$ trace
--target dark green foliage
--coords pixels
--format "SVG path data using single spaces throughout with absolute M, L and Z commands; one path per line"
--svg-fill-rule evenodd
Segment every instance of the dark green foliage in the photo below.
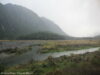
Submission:
M 56 40 L 60 40 L 60 39 L 62 40 L 66 39 L 66 36 L 57 34 L 56 33 L 48 32 L 36 32 L 38 33 L 34 33 L 26 36 L 22 36 L 17 39 L 26 40 L 33 40 L 31 39 L 40 40 L 51 40 L 49 39 Z
M 1 73 L 3 73 L 5 69 L 5 65 L 0 63 L 0 71 L 0 75 L 3 75 Z

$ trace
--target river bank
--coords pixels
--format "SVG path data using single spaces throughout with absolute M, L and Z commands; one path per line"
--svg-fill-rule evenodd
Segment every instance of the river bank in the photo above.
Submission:
M 1 59 L 1 63 L 3 63 L 9 66 L 11 66 L 19 64 L 25 64 L 29 62 L 30 61 L 34 61 L 32 60 L 37 61 L 41 61 L 45 60 L 50 56 L 54 58 L 55 58 L 66 55 L 67 56 L 71 56 L 73 54 L 85 54 L 85 53 L 98 51 L 99 47 L 95 48 L 86 49 L 74 51 L 68 51 L 62 52 L 48 53 L 42 54 L 38 52 L 38 51 L 40 47 L 38 46 L 36 46 L 32 48 L 32 50 L 25 53 L 21 55 L 10 57 L 3 59 Z
M 4 70 L 4 72 L 11 72 L 16 74 L 17 75 L 16 72 L 22 73 L 27 72 L 28 72 L 34 75 L 67 75 L 65 74 L 70 75 L 76 75 L 74 74 L 79 75 L 99 75 L 100 73 L 100 50 L 97 51 L 83 54 L 77 54 L 69 56 L 63 56 L 55 58 L 54 58 L 51 56 L 49 56 L 46 60 L 40 61 L 32 61 L 26 64 L 17 65 L 12 67 L 7 68 L 9 69 Z

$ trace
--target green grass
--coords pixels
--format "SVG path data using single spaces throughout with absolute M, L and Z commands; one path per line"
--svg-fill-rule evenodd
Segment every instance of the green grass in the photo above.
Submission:
M 2 65 L 0 66 L 0 70 L 4 72 L 11 72 L 15 73 L 19 72 L 21 73 L 28 72 L 33 74 L 34 75 L 100 75 L 100 50 L 92 53 L 88 53 L 80 55 L 63 56 L 58 58 L 52 58 L 51 56 L 47 59 L 43 61 L 30 61 L 29 63 L 25 64 L 18 65 L 10 67 L 6 67 Z M 98 47 L 97 42 L 93 41 L 92 45 L 90 41 L 90 43 L 86 41 L 84 42 L 83 40 L 80 44 L 80 41 L 78 42 L 68 41 L 70 42 L 66 41 L 57 41 L 53 42 L 47 41 L 49 42 L 46 42 L 39 46 L 41 46 L 40 52 L 42 53 L 55 52 L 67 51 L 72 50 L 74 50 L 85 49 L 93 47 Z M 25 48 L 26 50 L 22 49 L 24 50 L 17 50 L 17 52 L 14 52 L 18 55 L 23 53 L 31 49 L 28 49 L 33 47 L 27 47 Z M 18 75 L 17 73 L 16 75 Z
M 85 45 L 81 46 L 83 45 L 77 46 L 72 45 L 74 46 L 70 45 L 71 46 L 50 46 L 49 44 L 49 47 L 45 45 L 46 46 L 43 46 L 40 50 L 41 53 L 49 53 L 58 52 L 69 51 L 76 50 L 87 49 L 97 47 L 95 46 L 83 46 Z
M 91 41 L 87 40 L 75 40 L 71 41 L 73 40 L 69 40 L 67 41 L 48 41 L 46 42 L 42 45 L 41 46 L 40 53 L 47 53 L 51 52 L 49 53 L 58 52 L 68 51 L 77 50 L 86 49 L 90 48 L 97 47 L 99 46 L 99 42 L 98 41 L 94 41 L 90 40 Z
M 5 72 L 29 72 L 34 74 L 32 75 L 67 75 L 65 74 L 70 75 L 99 75 L 100 73 L 100 51 L 96 51 L 96 52 L 84 54 L 82 55 L 74 55 L 67 57 L 68 56 L 64 56 L 57 58 L 47 57 L 49 58 L 44 61 L 31 61 L 30 63 L 23 65 L 17 65 L 13 67 L 8 67 L 10 68 L 5 69 Z

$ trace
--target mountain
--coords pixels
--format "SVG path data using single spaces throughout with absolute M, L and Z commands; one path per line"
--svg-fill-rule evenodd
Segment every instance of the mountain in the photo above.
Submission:
M 57 24 L 56 24 L 52 21 L 44 17 L 39 17 L 37 14 L 30 10 L 22 6 L 10 4 L 5 4 L 7 5 L 0 4 L 0 39 L 15 39 L 22 36 L 26 36 L 37 33 L 42 32 L 49 32 L 50 34 L 52 33 L 53 35 L 56 34 L 60 36 L 61 36 L 70 37 L 68 36 L 59 28 Z
M 53 30 L 53 32 L 55 32 L 59 34 L 66 35 L 59 27 L 59 26 L 52 21 L 51 21 L 44 17 L 41 18 L 42 20 L 45 24 L 46 25 L 48 25 L 48 29 L 49 28 Z

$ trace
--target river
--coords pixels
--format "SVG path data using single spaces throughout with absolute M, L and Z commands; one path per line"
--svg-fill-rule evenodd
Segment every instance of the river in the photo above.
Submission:
M 67 56 L 69 56 L 73 54 L 84 54 L 88 52 L 93 52 L 98 51 L 100 47 L 87 49 L 79 50 L 68 51 L 60 52 L 48 53 L 42 54 L 38 52 L 39 48 L 39 46 L 34 46 L 32 50 L 28 52 L 18 56 L 16 56 L 5 58 L 0 60 L 0 63 L 3 63 L 9 66 L 11 66 L 19 64 L 23 64 L 27 63 L 32 60 L 39 61 L 45 60 L 46 59 L 50 56 L 54 57 L 54 58 L 66 55 Z

